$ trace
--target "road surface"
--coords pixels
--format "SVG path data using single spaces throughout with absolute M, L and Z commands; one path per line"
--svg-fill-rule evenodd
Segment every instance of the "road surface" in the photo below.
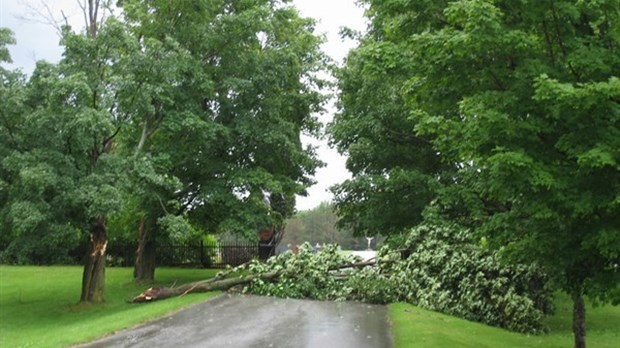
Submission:
M 273 348 L 329 348 L 333 347 L 342 348 L 387 348 L 392 346 L 392 342 L 386 307 L 353 302 L 326 302 L 239 295 L 223 295 L 209 301 L 193 306 L 170 315 L 135 328 L 126 330 L 80 347 L 174 347 L 179 348 L 184 347 Z

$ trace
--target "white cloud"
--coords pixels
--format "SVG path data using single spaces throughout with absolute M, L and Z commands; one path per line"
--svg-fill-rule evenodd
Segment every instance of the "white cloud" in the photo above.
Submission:
M 8 46 L 14 63 L 9 67 L 14 68 L 20 68 L 26 73 L 32 73 L 38 59 L 53 62 L 59 61 L 63 53 L 59 45 L 60 38 L 55 28 L 50 24 L 43 23 L 50 19 L 34 13 L 38 11 L 42 13 L 47 13 L 42 0 L 17 0 L 0 0 L 0 26 L 10 28 L 14 33 L 18 45 Z M 79 7 L 74 0 L 56 0 L 47 2 L 54 19 L 59 20 L 63 18 L 61 11 L 66 15 L 70 25 L 80 27 L 83 23 Z
M 347 27 L 357 30 L 365 30 L 365 23 L 363 16 L 363 9 L 357 6 L 354 0 L 294 0 L 293 2 L 303 16 L 317 19 L 316 32 L 326 36 L 326 43 L 321 47 L 336 62 L 341 63 L 350 49 L 354 47 L 355 43 L 349 40 L 343 41 L 340 37 L 339 32 L 342 27 Z M 329 148 L 326 140 L 320 140 L 303 137 L 302 141 L 318 146 L 317 152 L 320 159 L 327 164 L 325 167 L 318 169 L 315 178 L 318 183 L 308 189 L 308 197 L 297 197 L 297 210 L 309 210 L 324 201 L 331 201 L 333 196 L 329 191 L 329 187 L 342 182 L 351 177 L 345 166 L 346 158 L 338 154 L 336 150 Z M 331 106 L 326 114 L 321 117 L 321 122 L 328 123 L 333 119 L 335 108 Z

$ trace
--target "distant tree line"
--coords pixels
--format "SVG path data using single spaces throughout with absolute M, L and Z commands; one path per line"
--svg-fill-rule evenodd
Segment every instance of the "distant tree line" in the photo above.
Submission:
M 354 235 L 352 230 L 348 229 L 338 229 L 337 225 L 339 220 L 336 214 L 334 207 L 331 203 L 324 202 L 312 209 L 298 212 L 292 217 L 286 221 L 285 233 L 281 245 L 283 246 L 292 245 L 299 245 L 307 241 L 314 246 L 318 243 L 319 245 L 328 244 L 337 244 L 344 250 L 362 250 L 367 248 L 368 243 L 364 235 Z M 375 238 L 372 242 L 371 246 L 373 249 L 377 247 L 377 239 Z

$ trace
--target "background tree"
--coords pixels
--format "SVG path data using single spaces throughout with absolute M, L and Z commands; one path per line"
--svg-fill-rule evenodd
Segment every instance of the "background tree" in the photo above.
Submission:
M 309 242 L 313 246 L 317 244 L 323 245 L 324 243 L 331 244 L 338 244 L 342 249 L 349 250 L 359 250 L 368 248 L 366 239 L 360 236 L 355 236 L 351 230 L 337 229 L 337 224 L 339 219 L 332 204 L 324 202 L 318 206 L 309 210 L 298 212 L 286 222 L 286 227 L 282 244 L 286 245 L 297 246 L 305 242 Z
M 134 278 L 138 281 L 153 281 L 155 266 L 155 240 L 157 235 L 164 240 L 168 235 L 157 233 L 162 229 L 159 221 L 167 216 L 183 218 L 182 212 L 178 211 L 181 204 L 175 197 L 175 192 L 182 190 L 182 184 L 176 176 L 170 175 L 178 157 L 184 155 L 175 149 L 178 139 L 173 139 L 157 134 L 165 132 L 170 125 L 180 126 L 183 122 L 183 104 L 178 101 L 182 91 L 178 88 L 189 68 L 190 54 L 173 40 L 168 38 L 144 38 L 133 31 L 133 39 L 136 46 L 135 54 L 124 56 L 120 65 L 125 76 L 130 76 L 123 85 L 118 95 L 120 108 L 128 119 L 132 120 L 131 124 L 122 135 L 121 152 L 132 161 L 128 168 L 130 184 L 126 199 L 133 202 L 130 210 L 123 212 L 125 226 L 120 226 L 123 230 L 131 229 L 138 242 L 134 272 Z M 174 144 L 164 144 L 171 140 Z
M 128 54 L 127 33 L 119 22 L 112 20 L 103 25 L 98 13 L 107 2 L 94 1 L 84 8 L 87 29 L 79 35 L 67 27 L 63 29 L 62 43 L 65 49 L 63 58 L 57 66 L 40 62 L 26 85 L 22 105 L 15 109 L 6 132 L 17 134 L 3 163 L 3 178 L 9 178 L 9 196 L 4 207 L 6 228 L 24 236 L 23 240 L 42 250 L 65 252 L 79 240 L 81 231 L 87 231 L 89 236 L 83 275 L 81 302 L 103 302 L 105 279 L 105 252 L 108 244 L 106 221 L 108 215 L 119 210 L 121 205 L 120 195 L 123 172 L 122 158 L 114 151 L 115 139 L 126 120 L 118 111 L 118 104 L 115 96 L 118 80 L 114 70 L 120 56 Z M 62 260 L 60 255 L 54 261 Z
M 2 102 L 0 106 L 0 156 L 0 201 L 0 249 L 3 250 L 1 257 L 4 262 L 11 261 L 18 263 L 46 263 L 54 260 L 52 256 L 37 248 L 35 243 L 27 243 L 31 236 L 28 233 L 30 221 L 24 221 L 21 228 L 12 228 L 11 219 L 11 212 L 8 206 L 12 199 L 12 185 L 19 179 L 5 162 L 13 152 L 17 150 L 21 142 L 23 125 L 20 118 L 20 114 L 26 107 L 25 103 L 26 95 L 26 77 L 18 71 L 7 70 L 4 66 L 0 65 L 0 95 Z M 7 46 L 15 43 L 12 32 L 7 28 L 0 28 L 0 64 L 12 62 Z M 57 249 L 58 243 L 50 243 L 49 249 Z
M 337 72 L 339 91 L 339 111 L 329 129 L 332 143 L 343 154 L 348 156 L 347 168 L 352 174 L 352 178 L 334 187 L 335 205 L 340 217 L 339 226 L 353 230 L 357 235 L 396 234 L 421 222 L 421 211 L 435 196 L 436 182 L 446 167 L 428 139 L 413 132 L 418 121 L 410 117 L 410 110 L 404 97 L 404 88 L 410 74 L 409 53 L 404 43 L 385 39 L 385 35 L 381 15 L 387 4 L 379 9 L 374 6 L 369 7 L 372 21 L 367 34 L 360 39 L 359 46 L 348 54 L 345 66 Z M 415 23 L 420 28 L 426 27 L 427 22 Z
M 543 1 L 380 1 L 368 0 L 371 31 L 364 40 L 374 40 L 391 49 L 374 50 L 363 62 L 373 62 L 374 57 L 405 71 L 396 89 L 407 107 L 401 118 L 414 124 L 413 136 L 430 140 L 433 153 L 440 156 L 443 163 L 454 169 L 435 176 L 439 183 L 436 204 L 451 218 L 470 225 L 513 259 L 535 261 L 545 266 L 557 285 L 573 297 L 575 347 L 585 347 L 585 323 L 584 294 L 595 300 L 617 302 L 619 273 L 617 266 L 620 254 L 618 193 L 620 189 L 620 135 L 619 33 L 620 5 L 619 1 L 579 2 L 555 0 Z M 342 99 L 345 111 L 350 99 L 364 96 L 362 88 L 349 96 L 344 88 Z M 374 194 L 367 190 L 352 202 L 365 201 Z M 363 40 L 359 51 L 368 46 Z M 367 108 L 364 114 L 372 114 L 372 108 Z M 392 200 L 380 200 L 387 205 Z

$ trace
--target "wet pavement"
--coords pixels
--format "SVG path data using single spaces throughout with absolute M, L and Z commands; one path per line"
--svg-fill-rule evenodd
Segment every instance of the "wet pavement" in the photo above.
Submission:
M 224 295 L 132 329 L 125 330 L 113 335 L 80 347 L 179 347 L 281 348 L 285 347 L 328 348 L 332 347 L 343 348 L 375 348 L 392 347 L 392 342 L 387 307 L 353 302 L 329 302 L 283 299 L 267 297 L 235 295 Z

